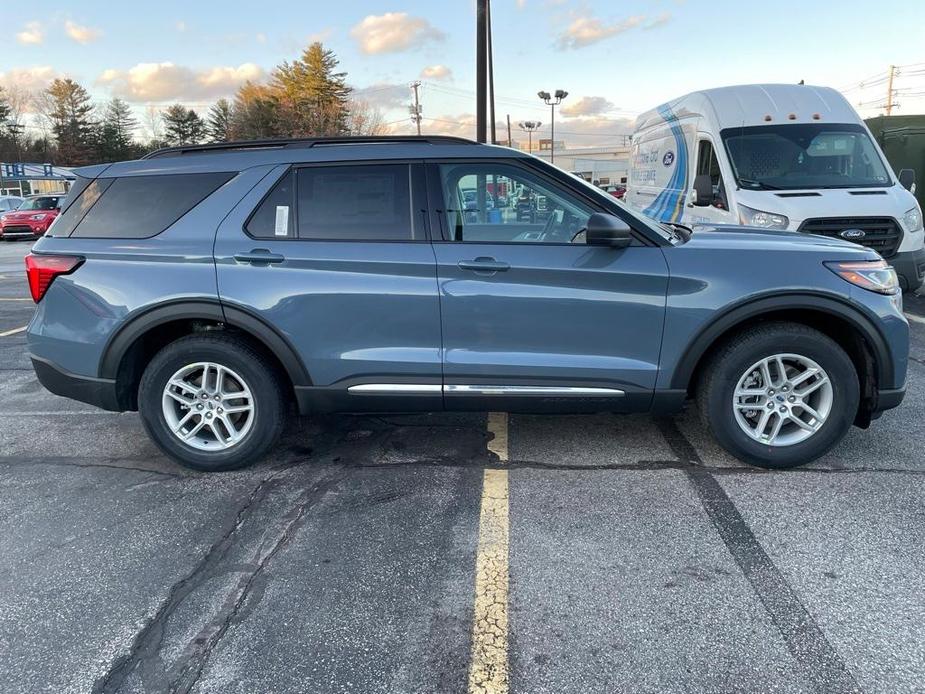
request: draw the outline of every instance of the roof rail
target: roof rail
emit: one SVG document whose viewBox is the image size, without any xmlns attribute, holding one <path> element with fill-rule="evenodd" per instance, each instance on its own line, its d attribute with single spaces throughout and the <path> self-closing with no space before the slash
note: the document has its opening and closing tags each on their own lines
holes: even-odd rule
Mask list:
<svg viewBox="0 0 925 694">
<path fill-rule="evenodd" d="M 291 149 L 333 145 L 376 144 L 411 143 L 444 144 L 475 145 L 475 141 L 459 137 L 434 135 L 435 136 L 349 136 L 285 139 L 267 139 L 213 143 L 197 145 L 188 145 L 158 149 L 141 158 L 146 159 L 179 156 L 188 154 L 251 150 L 256 149 Z"/>
</svg>

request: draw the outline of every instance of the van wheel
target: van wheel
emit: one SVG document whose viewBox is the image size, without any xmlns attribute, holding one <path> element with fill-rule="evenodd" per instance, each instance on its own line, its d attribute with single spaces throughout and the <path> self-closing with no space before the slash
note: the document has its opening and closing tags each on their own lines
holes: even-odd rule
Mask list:
<svg viewBox="0 0 925 694">
<path fill-rule="evenodd" d="M 713 356 L 701 377 L 698 390 L 698 404 L 702 419 L 721 446 L 744 462 L 767 468 L 790 468 L 807 463 L 825 454 L 844 437 L 854 421 L 859 405 L 859 380 L 852 361 L 836 342 L 820 332 L 801 324 L 776 322 L 745 330 L 730 340 Z"/>
<path fill-rule="evenodd" d="M 276 371 L 265 364 L 266 360 L 246 341 L 228 335 L 191 335 L 171 343 L 158 352 L 144 371 L 139 388 L 138 400 L 141 417 L 148 434 L 164 453 L 186 467 L 204 471 L 223 471 L 242 467 L 260 460 L 277 442 L 283 429 L 286 411 L 281 380 Z"/>
</svg>

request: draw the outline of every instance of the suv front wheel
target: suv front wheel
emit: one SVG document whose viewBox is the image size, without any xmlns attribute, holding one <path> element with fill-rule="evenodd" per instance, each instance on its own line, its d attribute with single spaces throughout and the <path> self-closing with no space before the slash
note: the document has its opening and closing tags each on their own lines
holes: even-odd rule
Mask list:
<svg viewBox="0 0 925 694">
<path fill-rule="evenodd" d="M 698 405 L 705 424 L 724 448 L 743 461 L 766 468 L 787 468 L 807 463 L 825 454 L 844 437 L 854 420 L 859 406 L 859 385 L 857 373 L 851 359 L 839 345 L 826 335 L 805 325 L 792 323 L 768 323 L 744 331 L 730 340 L 714 355 L 702 376 L 698 391 Z"/>
<path fill-rule="evenodd" d="M 139 388 L 139 409 L 145 427 L 151 437 L 164 453 L 185 466 L 203 471 L 221 471 L 242 467 L 258 460 L 278 441 L 285 421 L 285 407 L 279 376 L 249 343 L 234 336 L 201 334 L 182 338 L 164 347 L 152 360 L 145 370 Z"/>
</svg>

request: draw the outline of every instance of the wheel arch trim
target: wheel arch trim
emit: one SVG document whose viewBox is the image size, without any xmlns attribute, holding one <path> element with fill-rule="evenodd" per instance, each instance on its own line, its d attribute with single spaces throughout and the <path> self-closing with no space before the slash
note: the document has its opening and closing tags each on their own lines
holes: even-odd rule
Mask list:
<svg viewBox="0 0 925 694">
<path fill-rule="evenodd" d="M 102 353 L 98 370 L 100 378 L 116 379 L 124 357 L 133 344 L 142 336 L 161 325 L 180 320 L 210 320 L 237 328 L 249 334 L 263 344 L 282 364 L 294 386 L 309 386 L 313 383 L 297 352 L 285 337 L 259 317 L 240 307 L 224 305 L 217 300 L 195 299 L 162 303 L 144 310 L 133 316 L 109 339 Z"/>
<path fill-rule="evenodd" d="M 885 338 L 873 321 L 862 313 L 860 309 L 844 298 L 823 294 L 800 292 L 748 298 L 728 308 L 716 319 L 706 326 L 688 343 L 679 362 L 672 375 L 670 389 L 687 389 L 697 368 L 706 354 L 723 335 L 732 329 L 764 314 L 778 311 L 795 310 L 810 310 L 828 314 L 848 323 L 862 334 L 873 350 L 876 359 L 878 381 L 882 383 L 893 383 L 893 360 Z"/>
</svg>

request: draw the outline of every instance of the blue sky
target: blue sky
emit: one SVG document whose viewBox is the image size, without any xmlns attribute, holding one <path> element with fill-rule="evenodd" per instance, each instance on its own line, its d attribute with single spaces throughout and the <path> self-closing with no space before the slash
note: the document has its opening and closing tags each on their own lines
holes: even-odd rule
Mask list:
<svg viewBox="0 0 925 694">
<path fill-rule="evenodd" d="M 887 87 L 875 80 L 889 65 L 925 64 L 925 44 L 919 41 L 925 21 L 925 4 L 887 0 L 876 3 L 815 1 L 766 3 L 693 0 L 594 1 L 590 0 L 492 0 L 498 118 L 548 120 L 548 111 L 536 97 L 537 90 L 569 90 L 558 131 L 573 144 L 605 143 L 628 128 L 627 119 L 667 99 L 693 89 L 746 82 L 806 82 L 844 88 L 852 103 L 882 99 Z M 218 96 L 231 94 L 244 79 L 262 79 L 278 62 L 295 57 L 309 41 L 319 39 L 336 52 L 351 84 L 397 128 L 409 127 L 405 105 L 410 98 L 409 81 L 423 79 L 424 130 L 470 133 L 474 98 L 474 4 L 473 0 L 308 2 L 246 3 L 196 3 L 167 0 L 139 5 L 136 11 L 97 0 L 64 3 L 47 0 L 32 10 L 25 8 L 5 17 L 4 30 L 10 33 L 0 63 L 0 84 L 38 90 L 55 75 L 66 74 L 82 82 L 101 103 L 116 93 L 131 101 L 139 111 L 179 100 L 203 111 Z M 900 69 L 901 113 L 924 111 L 925 65 Z M 865 116 L 878 111 L 875 103 L 859 108 Z M 857 85 L 870 76 L 875 84 L 862 89 Z"/>
</svg>

